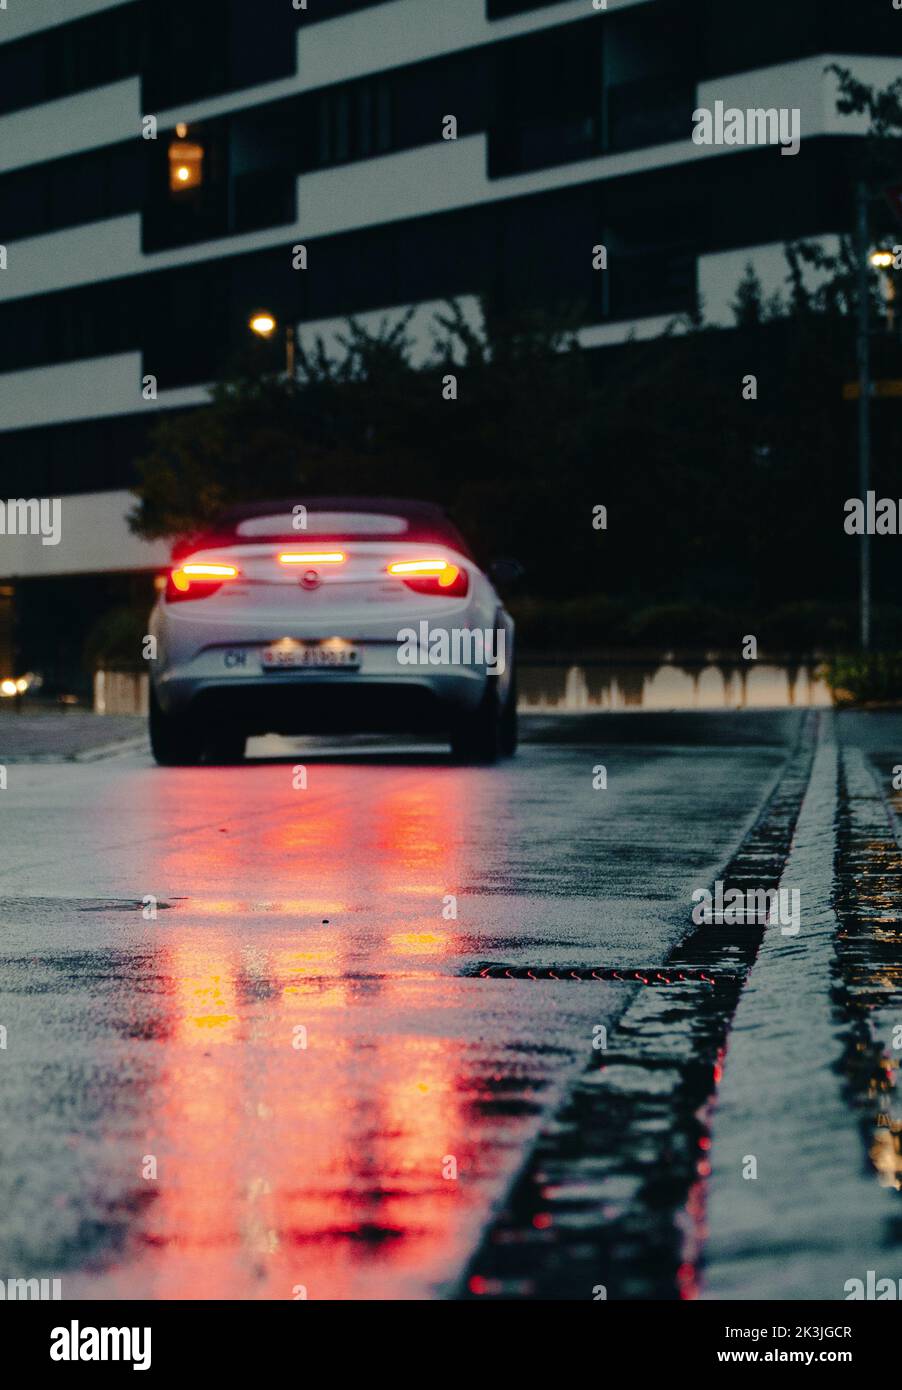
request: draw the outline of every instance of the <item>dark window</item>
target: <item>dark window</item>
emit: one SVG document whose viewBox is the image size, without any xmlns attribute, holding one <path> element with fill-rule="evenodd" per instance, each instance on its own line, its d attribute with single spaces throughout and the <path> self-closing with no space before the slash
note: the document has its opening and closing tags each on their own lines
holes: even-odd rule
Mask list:
<svg viewBox="0 0 902 1390">
<path fill-rule="evenodd" d="M 163 109 L 218 93 L 245 88 L 289 76 L 295 69 L 296 12 L 287 0 L 189 0 L 155 0 L 149 7 L 145 35 L 147 59 L 143 97 L 145 110 Z"/>
<path fill-rule="evenodd" d="M 323 167 L 368 157 L 389 151 L 393 147 L 392 90 L 388 79 L 376 78 L 323 90 L 316 99 L 316 116 L 317 126 L 316 147 L 318 163 Z M 405 144 L 417 142 L 412 139 L 405 139 Z M 405 137 L 411 133 L 405 128 Z"/>
<path fill-rule="evenodd" d="M 685 138 L 691 127 L 691 117 L 695 106 L 696 84 L 692 79 L 674 74 L 640 78 L 610 87 L 607 93 L 607 149 L 616 151 L 655 145 Z"/>
<path fill-rule="evenodd" d="M 37 234 L 46 230 L 49 225 L 47 202 L 48 184 L 45 166 L 35 166 L 0 177 L 0 206 L 3 210 L 0 235 L 5 242 Z"/>
<path fill-rule="evenodd" d="M 141 148 L 137 142 L 131 141 L 126 144 L 108 147 L 36 165 L 0 176 L 1 234 L 7 241 L 36 236 L 64 228 L 140 210 L 143 199 L 143 162 Z"/>
<path fill-rule="evenodd" d="M 367 84 L 361 90 L 358 101 L 357 119 L 358 123 L 357 146 L 361 157 L 366 157 L 371 154 L 373 143 L 373 97 L 371 85 Z"/>
<path fill-rule="evenodd" d="M 131 486 L 137 479 L 135 460 L 146 450 L 148 433 L 157 421 L 139 413 L 134 415 L 65 423 L 0 434 L 0 487 L 4 496 L 39 495 L 68 495 L 97 490 L 111 490 Z"/>
<path fill-rule="evenodd" d="M 661 0 L 653 6 L 655 17 L 651 24 L 643 7 L 616 12 L 605 25 L 604 76 L 605 149 L 615 151 L 651 146 L 687 137 L 690 131 L 703 45 L 698 25 L 699 9 L 671 0 Z"/>
<path fill-rule="evenodd" d="M 104 197 L 104 181 L 101 161 L 95 157 L 85 160 L 81 165 L 71 160 L 56 161 L 49 177 L 49 194 L 48 213 L 51 226 L 62 227 L 73 223 L 94 221 L 101 213 Z"/>
<path fill-rule="evenodd" d="M 236 233 L 247 232 L 294 221 L 296 204 L 294 175 L 278 170 L 260 170 L 236 176 L 233 183 L 233 213 L 231 230 Z"/>
<path fill-rule="evenodd" d="M 0 45 L 0 113 L 6 113 L 137 75 L 141 65 L 141 4 L 136 2 L 49 29 L 12 43 Z"/>
<path fill-rule="evenodd" d="M 497 177 L 586 158 L 601 152 L 602 74 L 602 25 L 579 23 L 498 46 L 495 90 L 495 116 L 490 133 L 489 176 Z"/>
<path fill-rule="evenodd" d="M 48 100 L 46 76 L 46 49 L 32 37 L 25 40 L 0 46 L 0 113 L 6 113 Z"/>
</svg>

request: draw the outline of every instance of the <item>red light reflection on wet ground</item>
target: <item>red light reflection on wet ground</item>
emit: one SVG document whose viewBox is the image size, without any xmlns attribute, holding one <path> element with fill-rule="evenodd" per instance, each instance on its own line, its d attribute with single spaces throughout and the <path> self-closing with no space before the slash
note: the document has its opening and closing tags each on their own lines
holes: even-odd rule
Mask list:
<svg viewBox="0 0 902 1390">
<path fill-rule="evenodd" d="M 442 918 L 443 897 L 459 888 L 468 791 L 462 779 L 426 769 L 359 776 L 349 767 L 316 767 L 331 794 L 307 803 L 303 793 L 279 798 L 285 814 L 256 817 L 242 802 L 243 779 L 227 774 L 187 781 L 176 804 L 167 798 L 167 817 L 186 815 L 186 834 L 173 836 L 154 862 L 154 878 L 188 900 L 161 916 L 157 966 L 164 983 L 165 1013 L 142 1150 L 158 1160 L 157 1195 L 138 1212 L 129 1255 L 91 1290 L 118 1296 L 284 1298 L 422 1297 L 463 1258 L 478 1229 L 488 1190 L 497 1187 L 533 1119 L 532 1112 L 490 1114 L 494 1047 L 470 1043 L 474 1003 L 507 986 L 474 981 L 441 969 L 443 961 L 462 952 L 456 921 Z M 248 885 L 247 901 L 210 891 L 216 883 Z M 252 774 L 289 782 L 290 767 L 269 767 Z M 197 811 L 205 798 L 216 811 L 199 831 Z"/>
</svg>

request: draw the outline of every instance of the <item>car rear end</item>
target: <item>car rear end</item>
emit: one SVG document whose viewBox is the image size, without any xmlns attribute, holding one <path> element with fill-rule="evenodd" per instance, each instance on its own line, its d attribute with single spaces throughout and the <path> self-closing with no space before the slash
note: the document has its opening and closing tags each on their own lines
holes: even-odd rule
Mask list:
<svg viewBox="0 0 902 1390">
<path fill-rule="evenodd" d="M 150 623 L 159 648 L 153 674 L 154 696 L 164 716 L 193 718 L 213 726 L 235 725 L 245 733 L 448 729 L 459 712 L 476 709 L 485 694 L 486 664 L 431 664 L 428 648 L 415 663 L 401 660 L 404 631 L 421 635 L 492 627 L 498 600 L 455 532 L 414 516 L 322 509 L 304 518 L 308 525 L 293 533 L 284 513 L 243 517 L 219 534 L 182 547 Z"/>
</svg>

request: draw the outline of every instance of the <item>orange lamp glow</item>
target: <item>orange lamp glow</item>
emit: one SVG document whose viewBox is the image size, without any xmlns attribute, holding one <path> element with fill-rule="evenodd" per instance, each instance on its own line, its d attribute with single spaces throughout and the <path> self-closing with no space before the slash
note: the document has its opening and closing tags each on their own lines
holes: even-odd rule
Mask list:
<svg viewBox="0 0 902 1390">
<path fill-rule="evenodd" d="M 276 320 L 272 314 L 264 311 L 253 313 L 249 321 L 248 327 L 258 336 L 268 338 L 273 334 L 277 326 Z"/>
<path fill-rule="evenodd" d="M 199 186 L 203 180 L 203 161 L 204 151 L 201 145 L 192 141 L 177 139 L 171 142 L 168 149 L 170 190 L 179 191 Z"/>
</svg>

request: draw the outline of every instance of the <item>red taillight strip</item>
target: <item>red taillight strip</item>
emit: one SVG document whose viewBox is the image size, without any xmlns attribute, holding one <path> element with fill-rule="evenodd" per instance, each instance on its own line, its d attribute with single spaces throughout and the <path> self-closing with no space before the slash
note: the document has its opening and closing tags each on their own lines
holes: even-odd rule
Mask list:
<svg viewBox="0 0 902 1390">
<path fill-rule="evenodd" d="M 449 566 L 449 562 L 443 559 L 424 559 L 420 560 L 397 562 L 388 566 L 389 573 L 401 575 L 408 574 L 439 574 Z"/>
<path fill-rule="evenodd" d="M 395 562 L 388 566 L 388 573 L 406 579 L 434 579 L 440 588 L 449 588 L 456 583 L 461 575 L 461 571 L 458 566 L 447 560 L 439 558 Z"/>
<path fill-rule="evenodd" d="M 347 559 L 346 553 L 341 551 L 322 552 L 312 551 L 285 551 L 278 555 L 279 562 L 284 565 L 305 564 L 341 564 Z"/>
<path fill-rule="evenodd" d="M 192 577 L 229 578 L 237 577 L 239 570 L 232 565 L 213 563 L 190 563 L 180 567 L 181 572 Z"/>
<path fill-rule="evenodd" d="M 237 578 L 240 572 L 237 567 L 228 564 L 211 562 L 191 562 L 177 567 L 172 570 L 169 577 L 173 587 L 180 592 L 188 592 L 192 581 L 220 583 L 228 579 Z"/>
</svg>

